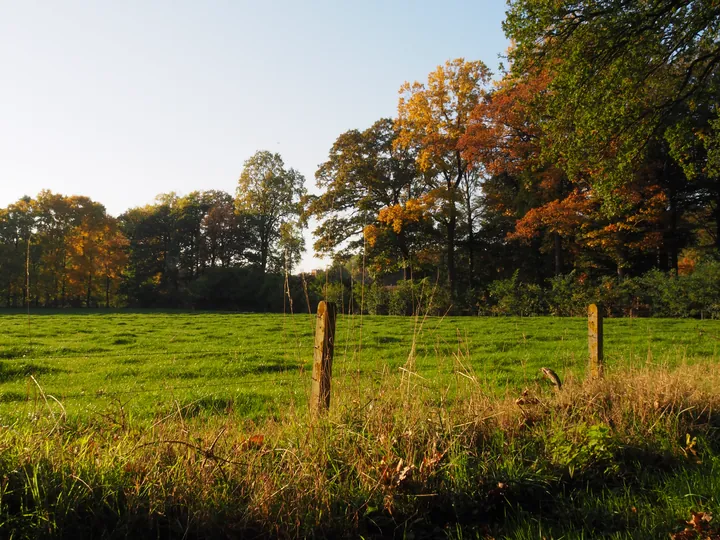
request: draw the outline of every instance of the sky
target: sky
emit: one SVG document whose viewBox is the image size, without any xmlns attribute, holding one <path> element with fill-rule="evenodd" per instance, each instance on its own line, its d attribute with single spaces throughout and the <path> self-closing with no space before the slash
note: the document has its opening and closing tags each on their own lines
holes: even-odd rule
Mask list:
<svg viewBox="0 0 720 540">
<path fill-rule="evenodd" d="M 450 59 L 483 60 L 495 74 L 508 45 L 501 28 L 505 7 L 504 0 L 446 1 L 219 1 L 65 1 L 0 0 L 0 208 L 43 189 L 68 195 L 85 195 L 105 205 L 109 213 L 117 216 L 129 208 L 149 204 L 161 193 L 216 189 L 234 194 L 244 161 L 260 149 L 280 153 L 287 167 L 294 167 L 306 177 L 308 189 L 316 192 L 314 174 L 338 136 L 349 129 L 365 129 L 379 118 L 395 116 L 400 85 L 405 81 L 425 81 L 430 70 Z M 307 233 L 308 251 L 299 269 L 322 267 L 322 262 L 312 257 L 312 237 Z"/>
</svg>

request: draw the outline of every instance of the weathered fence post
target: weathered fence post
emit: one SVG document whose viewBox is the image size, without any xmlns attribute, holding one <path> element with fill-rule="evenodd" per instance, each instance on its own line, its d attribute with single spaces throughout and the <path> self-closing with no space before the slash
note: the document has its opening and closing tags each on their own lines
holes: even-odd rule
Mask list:
<svg viewBox="0 0 720 540">
<path fill-rule="evenodd" d="M 317 313 L 317 320 L 315 337 L 310 406 L 312 412 L 317 413 L 328 410 L 330 403 L 330 391 L 334 345 L 336 313 L 336 305 L 331 302 L 322 301 L 318 304 Z"/>
<path fill-rule="evenodd" d="M 595 379 L 603 377 L 603 319 L 597 304 L 591 304 L 588 308 L 588 334 L 589 356 L 589 374 L 591 378 Z"/>
</svg>

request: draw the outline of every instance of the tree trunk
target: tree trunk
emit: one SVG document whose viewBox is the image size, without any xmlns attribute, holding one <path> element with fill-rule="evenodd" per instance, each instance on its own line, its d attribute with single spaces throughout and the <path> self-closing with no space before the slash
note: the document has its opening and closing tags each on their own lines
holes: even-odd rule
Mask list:
<svg viewBox="0 0 720 540">
<path fill-rule="evenodd" d="M 716 227 L 715 246 L 716 249 L 720 250 L 720 179 L 716 183 L 715 220 Z"/>
<path fill-rule="evenodd" d="M 669 166 L 670 166 L 669 160 L 666 160 L 663 167 L 663 175 L 665 184 L 668 185 L 670 209 L 670 222 L 667 240 L 668 264 L 670 270 L 676 277 L 678 273 L 678 250 L 677 223 L 678 219 L 677 198 L 677 192 L 674 181 L 670 176 Z"/>
<path fill-rule="evenodd" d="M 474 280 L 474 240 L 473 229 L 472 206 L 472 192 L 470 184 L 470 178 L 468 172 L 465 172 L 465 184 L 466 188 L 465 193 L 465 201 L 467 217 L 468 237 L 468 247 L 469 269 L 470 274 L 469 277 L 471 286 Z"/>
<path fill-rule="evenodd" d="M 268 258 L 268 253 L 269 249 L 267 243 L 263 239 L 261 246 L 261 270 L 264 275 L 266 273 Z"/>
<path fill-rule="evenodd" d="M 105 299 L 106 300 L 105 307 L 109 309 L 109 299 L 110 283 L 110 279 L 108 275 L 106 275 Z"/>
<path fill-rule="evenodd" d="M 554 255 L 555 271 L 555 275 L 558 276 L 563 273 L 562 244 L 562 237 L 557 233 L 553 233 L 554 239 Z"/>
<path fill-rule="evenodd" d="M 448 281 L 451 294 L 454 298 L 456 287 L 456 276 L 455 259 L 454 255 L 455 251 L 455 238 L 457 219 L 456 210 L 454 200 L 450 200 L 450 216 L 447 225 L 447 253 Z"/>
<path fill-rule="evenodd" d="M 405 280 L 409 279 L 412 274 L 412 265 L 409 250 L 407 246 L 407 240 L 403 229 L 398 235 L 398 246 L 401 252 L 403 259 L 403 275 Z"/>
</svg>

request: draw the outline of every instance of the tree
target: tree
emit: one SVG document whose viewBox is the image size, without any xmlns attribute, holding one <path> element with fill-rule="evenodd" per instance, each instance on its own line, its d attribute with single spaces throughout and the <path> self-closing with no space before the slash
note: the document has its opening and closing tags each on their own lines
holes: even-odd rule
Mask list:
<svg viewBox="0 0 720 540">
<path fill-rule="evenodd" d="M 306 193 L 304 178 L 297 170 L 291 169 L 286 170 L 281 156 L 267 151 L 259 151 L 246 161 L 238 184 L 236 200 L 237 211 L 247 217 L 248 226 L 252 231 L 251 237 L 255 240 L 249 247 L 256 255 L 256 261 L 263 273 L 267 272 L 269 264 L 273 263 L 276 267 L 283 268 L 283 262 L 279 260 L 284 255 L 281 239 L 297 238 L 298 234 L 288 234 L 288 226 L 297 230 L 301 228 L 302 200 Z"/>
<path fill-rule="evenodd" d="M 82 298 L 87 308 L 97 304 L 100 297 L 104 297 L 105 307 L 110 307 L 111 296 L 116 292 L 128 259 L 126 252 L 128 241 L 118 228 L 116 220 L 104 214 L 104 207 L 102 215 L 86 215 L 81 222 L 68 236 L 68 241 L 70 260 L 68 276 L 68 285 L 76 298 Z"/>
<path fill-rule="evenodd" d="M 549 80 L 547 73 L 529 74 L 519 77 L 507 72 L 493 91 L 488 93 L 472 112 L 469 125 L 460 142 L 464 157 L 477 166 L 481 166 L 487 174 L 514 182 L 519 181 L 526 184 L 526 191 L 533 194 L 532 199 L 523 201 L 535 207 L 564 198 L 573 191 L 573 185 L 559 167 L 543 159 L 541 148 L 543 141 L 543 118 L 536 104 L 537 99 L 546 91 Z M 566 228 L 558 227 L 550 230 L 556 276 L 563 272 L 562 242 Z M 512 212 L 526 212 L 528 208 L 515 208 Z"/>
<path fill-rule="evenodd" d="M 429 74 L 427 84 L 406 82 L 400 89 L 397 124 L 400 130 L 396 143 L 399 148 L 414 149 L 419 170 L 426 174 L 432 188 L 432 194 L 439 203 L 439 211 L 433 215 L 444 226 L 446 234 L 446 260 L 449 285 L 454 294 L 457 280 L 455 258 L 455 251 L 458 216 L 458 203 L 461 199 L 460 185 L 464 181 L 469 181 L 470 163 L 463 157 L 459 143 L 467 128 L 471 114 L 483 96 L 485 85 L 489 82 L 491 73 L 481 61 L 468 62 L 461 58 L 446 63 Z"/>
<path fill-rule="evenodd" d="M 31 197 L 24 197 L 18 201 L 10 205 L 0 213 L 0 233 L 2 237 L 2 258 L 0 258 L 0 268 L 6 292 L 6 301 L 8 306 L 14 306 L 23 305 L 28 301 L 30 294 L 26 284 L 26 271 L 30 270 L 26 265 L 28 252 L 34 231 L 34 213 Z M 33 264 L 35 259 L 34 250 L 31 254 Z"/>
<path fill-rule="evenodd" d="M 314 247 L 318 254 L 346 257 L 370 247 L 371 257 L 385 253 L 387 260 L 400 263 L 386 266 L 386 272 L 410 266 L 417 246 L 413 226 L 418 217 L 409 210 L 404 213 L 406 219 L 399 219 L 408 202 L 422 196 L 427 186 L 422 183 L 415 164 L 414 152 L 397 146 L 398 128 L 391 119 L 380 119 L 365 131 L 351 130 L 340 135 L 331 148 L 327 161 L 320 165 L 316 173 L 317 186 L 325 191 L 311 200 L 306 213 L 321 220 L 314 233 L 316 240 Z M 364 245 L 368 239 L 370 245 Z"/>
<path fill-rule="evenodd" d="M 513 72 L 519 75 L 546 70 L 553 76 L 543 103 L 548 120 L 545 132 L 549 142 L 542 147 L 550 159 L 561 164 L 570 177 L 582 172 L 591 175 L 595 186 L 602 190 L 606 206 L 621 204 L 613 195 L 617 187 L 629 182 L 651 149 L 653 140 L 667 136 L 677 139 L 677 125 L 699 104 L 708 104 L 712 110 L 701 130 L 706 141 L 715 140 L 720 76 L 720 3 L 709 0 L 561 0 L 557 1 L 511 0 L 504 26 L 506 33 L 516 44 L 510 53 Z M 720 204 L 720 190 L 714 177 L 716 202 Z M 715 215 L 720 229 L 720 209 Z"/>
<path fill-rule="evenodd" d="M 203 241 L 201 256 L 202 263 L 211 268 L 219 267 L 226 268 L 239 264 L 243 261 L 244 252 L 248 239 L 245 235 L 244 221 L 234 210 L 234 200 L 231 195 L 223 192 L 218 194 L 212 205 L 203 219 L 201 225 L 201 237 Z"/>
</svg>

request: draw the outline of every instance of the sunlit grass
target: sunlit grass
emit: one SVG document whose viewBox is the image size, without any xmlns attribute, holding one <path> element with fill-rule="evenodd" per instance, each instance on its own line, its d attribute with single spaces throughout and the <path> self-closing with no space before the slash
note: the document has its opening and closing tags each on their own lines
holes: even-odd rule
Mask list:
<svg viewBox="0 0 720 540">
<path fill-rule="evenodd" d="M 5 423 L 31 414 L 41 397 L 40 390 L 62 402 L 68 415 L 87 419 L 118 405 L 131 417 L 152 418 L 166 409 L 169 402 L 200 403 L 198 414 L 234 414 L 241 418 L 259 419 L 274 416 L 291 405 L 302 406 L 307 402 L 313 346 L 313 317 L 307 314 L 147 313 L 71 311 L 51 314 L 41 311 L 30 315 L 8 312 L 0 315 L 0 419 Z M 451 389 L 458 372 L 469 372 L 489 391 L 501 395 L 538 381 L 540 367 L 552 367 L 563 379 L 584 377 L 587 357 L 587 327 L 584 318 L 463 318 L 361 317 L 356 315 L 338 317 L 334 371 L 334 385 L 360 394 L 410 362 L 426 387 Z M 605 356 L 610 370 L 625 366 L 673 366 L 716 360 L 720 343 L 720 321 L 645 319 L 609 319 L 605 321 Z"/>
<path fill-rule="evenodd" d="M 720 376 L 709 363 L 668 370 L 655 367 L 615 370 L 606 380 L 593 382 L 568 381 L 559 392 L 539 383 L 528 386 L 525 405 L 516 404 L 517 393 L 499 397 L 466 372 L 451 384 L 455 400 L 445 400 L 446 392 L 408 375 L 390 374 L 368 392 L 340 386 L 328 416 L 311 418 L 306 407 L 286 407 L 277 418 L 255 422 L 230 414 L 199 416 L 191 404 L 168 403 L 167 411 L 150 422 L 128 419 L 121 409 L 110 409 L 88 421 L 66 418 L 57 402 L 39 403 L 31 419 L 0 428 L 0 529 L 8 538 L 75 537 L 196 538 L 266 537 L 553 538 L 662 538 L 685 527 L 692 511 L 720 514 L 720 417 Z"/>
</svg>

